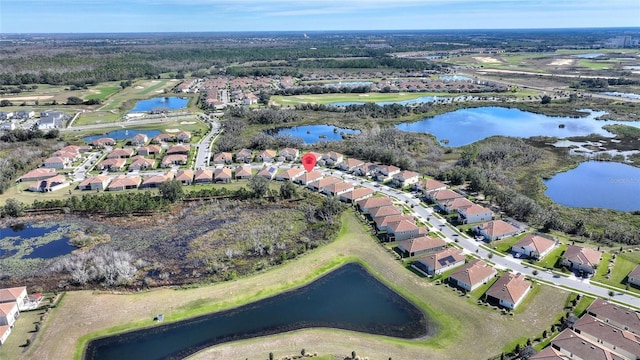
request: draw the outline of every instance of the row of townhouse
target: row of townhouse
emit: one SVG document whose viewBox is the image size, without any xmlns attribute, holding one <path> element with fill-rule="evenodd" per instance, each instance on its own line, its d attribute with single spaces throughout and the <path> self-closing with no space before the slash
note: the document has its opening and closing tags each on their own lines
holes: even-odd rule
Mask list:
<svg viewBox="0 0 640 360">
<path fill-rule="evenodd" d="M 597 298 L 587 309 L 584 315 L 577 320 L 572 319 L 568 327 L 551 340 L 550 344 L 540 352 L 529 358 L 532 360 L 554 360 L 587 359 L 640 360 L 640 313 L 631 309 Z"/>
<path fill-rule="evenodd" d="M 41 294 L 34 294 L 28 297 L 27 288 L 23 286 L 22 287 L 4 288 L 0 289 L 0 345 L 5 343 L 22 311 L 36 308 L 39 304 L 42 298 Z"/>
<path fill-rule="evenodd" d="M 155 168 L 156 164 L 155 159 L 144 158 L 147 156 L 156 156 L 162 152 L 162 148 L 157 145 L 140 146 L 137 150 L 137 156 L 132 156 L 136 151 L 132 148 L 121 148 L 112 150 L 106 157 L 106 158 L 96 165 L 96 170 L 118 172 L 124 171 L 127 167 L 127 163 L 129 171 L 136 170 L 143 170 Z M 160 162 L 160 166 L 165 168 L 175 165 L 186 165 L 188 161 L 188 156 L 190 152 L 190 145 L 178 144 L 170 147 L 166 150 L 165 155 Z M 130 164 L 127 160 L 131 159 Z"/>
</svg>

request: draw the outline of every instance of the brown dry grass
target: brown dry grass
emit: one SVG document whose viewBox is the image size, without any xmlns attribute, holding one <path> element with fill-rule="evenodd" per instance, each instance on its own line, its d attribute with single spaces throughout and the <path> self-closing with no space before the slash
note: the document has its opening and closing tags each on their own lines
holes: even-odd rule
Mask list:
<svg viewBox="0 0 640 360">
<path fill-rule="evenodd" d="M 372 359 L 436 358 L 441 359 L 481 358 L 500 353 L 503 347 L 517 338 L 534 337 L 550 326 L 553 317 L 561 312 L 568 293 L 544 286 L 533 298 L 526 301 L 526 309 L 513 316 L 505 316 L 496 311 L 475 304 L 445 286 L 432 285 L 408 271 L 368 234 L 350 211 L 344 217 L 343 231 L 336 241 L 275 269 L 245 279 L 187 290 L 164 288 L 131 295 L 101 294 L 90 291 L 69 292 L 60 306 L 54 310 L 40 335 L 23 358 L 28 359 L 73 359 L 80 338 L 89 334 L 133 323 L 138 326 L 153 325 L 152 318 L 162 312 L 169 322 L 184 313 L 194 314 L 193 308 L 210 311 L 237 306 L 306 282 L 343 260 L 353 257 L 362 259 L 375 275 L 392 284 L 441 320 L 445 336 L 438 336 L 432 339 L 409 341 L 329 329 L 315 329 L 299 331 L 216 346 L 194 355 L 192 359 L 264 359 L 271 350 L 276 354 L 297 354 L 303 347 L 309 352 L 347 355 L 353 350 Z"/>
</svg>

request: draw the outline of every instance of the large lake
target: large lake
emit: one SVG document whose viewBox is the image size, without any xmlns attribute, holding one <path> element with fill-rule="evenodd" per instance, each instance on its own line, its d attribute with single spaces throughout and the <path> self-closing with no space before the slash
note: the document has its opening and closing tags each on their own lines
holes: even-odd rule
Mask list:
<svg viewBox="0 0 640 360">
<path fill-rule="evenodd" d="M 106 137 L 111 138 L 117 141 L 129 139 L 132 139 L 135 135 L 140 134 L 146 134 L 149 139 L 151 139 L 162 132 L 158 130 L 116 130 L 118 131 L 113 131 L 106 134 L 89 136 L 83 138 L 84 141 L 89 142 L 97 139 Z"/>
<path fill-rule="evenodd" d="M 335 127 L 330 125 L 309 125 L 307 126 L 303 126 L 288 128 L 283 128 L 271 133 L 277 135 L 289 135 L 302 138 L 305 144 L 312 144 L 321 141 L 335 141 L 342 140 L 342 134 L 352 135 L 353 134 L 359 134 L 360 130 L 355 130 Z"/>
<path fill-rule="evenodd" d="M 0 258 L 13 256 L 19 252 L 22 254 L 21 258 L 32 259 L 37 258 L 48 259 L 68 254 L 77 248 L 69 244 L 69 238 L 60 234 L 67 232 L 58 225 L 46 226 L 37 226 L 24 224 L 20 224 L 12 227 L 0 228 Z"/>
<path fill-rule="evenodd" d="M 316 327 L 334 328 L 409 339 L 429 336 L 427 320 L 421 311 L 367 273 L 359 264 L 348 264 L 301 288 L 234 309 L 183 321 L 91 341 L 85 352 L 84 359 L 98 360 L 143 359 L 179 359 L 216 344 L 284 332 L 299 329 Z"/>
<path fill-rule="evenodd" d="M 620 163 L 591 161 L 582 163 L 574 169 L 556 175 L 551 179 L 544 182 L 548 189 L 544 193 L 555 202 L 569 207 L 600 208 L 612 209 L 622 211 L 631 211 L 640 210 L 640 168 Z"/>
<path fill-rule="evenodd" d="M 178 97 L 158 97 L 150 99 L 137 101 L 133 109 L 128 112 L 134 113 L 137 112 L 149 112 L 155 109 L 159 109 L 164 108 L 170 110 L 176 110 L 186 108 L 189 100 L 188 98 Z"/>
<path fill-rule="evenodd" d="M 470 144 L 488 137 L 500 135 L 526 138 L 536 136 L 550 136 L 560 138 L 598 134 L 605 136 L 613 137 L 613 134 L 603 129 L 603 125 L 614 124 L 622 124 L 636 127 L 640 127 L 640 122 L 608 121 L 595 120 L 605 112 L 591 112 L 588 116 L 579 118 L 563 117 L 553 117 L 514 109 L 498 107 L 480 107 L 463 109 L 439 115 L 432 118 L 426 118 L 420 121 L 400 124 L 396 126 L 400 130 L 412 132 L 431 133 L 439 140 L 448 140 L 447 145 L 455 147 Z"/>
</svg>

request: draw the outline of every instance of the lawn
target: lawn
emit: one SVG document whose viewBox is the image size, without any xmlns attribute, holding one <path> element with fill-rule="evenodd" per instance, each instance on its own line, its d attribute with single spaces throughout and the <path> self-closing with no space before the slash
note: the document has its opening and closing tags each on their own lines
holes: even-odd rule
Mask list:
<svg viewBox="0 0 640 360">
<path fill-rule="evenodd" d="M 309 329 L 219 345 L 194 355 L 192 359 L 264 358 L 275 349 L 281 354 L 298 354 L 302 348 L 321 355 L 338 354 L 346 357 L 353 351 L 370 358 L 435 358 L 442 359 L 487 358 L 516 338 L 535 336 L 550 326 L 554 318 L 562 314 L 567 292 L 549 287 L 542 287 L 539 294 L 533 297 L 521 314 L 506 317 L 497 311 L 471 304 L 466 297 L 461 297 L 444 286 L 432 284 L 409 272 L 371 237 L 370 233 L 364 229 L 351 210 L 343 215 L 343 227 L 337 239 L 333 242 L 268 271 L 234 281 L 183 290 L 163 288 L 127 295 L 83 291 L 69 292 L 62 305 L 57 307 L 49 321 L 47 332 L 38 338 L 23 358 L 30 359 L 52 358 L 79 359 L 86 340 L 97 336 L 152 325 L 152 317 L 159 313 L 165 314 L 165 322 L 234 307 L 261 299 L 307 283 L 330 270 L 349 261 L 357 261 L 364 265 L 372 274 L 429 314 L 439 332 L 434 338 L 416 340 L 405 340 L 332 329 Z M 492 333 L 491 337 L 475 336 Z M 467 346 L 456 346 L 463 341 Z"/>
<path fill-rule="evenodd" d="M 89 89 L 89 94 L 84 96 L 84 100 L 90 100 L 97 99 L 103 102 L 108 98 L 122 89 L 120 86 L 114 83 L 104 83 L 94 88 Z"/>
<path fill-rule="evenodd" d="M 584 59 L 580 59 L 578 63 L 580 67 L 585 67 L 594 70 L 599 70 L 611 68 L 613 64 L 610 64 L 605 62 L 594 60 Z"/>
<path fill-rule="evenodd" d="M 159 80 L 139 80 L 135 82 L 130 86 L 114 94 L 106 101 L 104 106 L 99 110 L 109 111 L 113 110 L 117 111 L 121 111 L 121 107 L 126 103 L 131 103 L 132 106 L 135 100 L 140 100 L 152 97 L 155 95 L 159 96 L 163 94 L 165 89 L 169 90 L 179 83 L 177 79 L 161 79 Z"/>
<path fill-rule="evenodd" d="M 519 235 L 510 237 L 500 240 L 491 242 L 491 248 L 492 248 L 502 253 L 509 254 L 510 254 L 510 250 L 513 244 L 514 244 L 524 237 L 524 236 L 528 235 L 528 233 L 524 233 Z"/>
<path fill-rule="evenodd" d="M 640 262 L 640 252 L 626 252 L 617 255 L 611 272 L 609 275 L 609 279 L 606 279 L 606 270 L 608 263 L 608 259 L 603 259 L 600 266 L 598 267 L 597 274 L 594 278 L 594 280 L 622 289 L 626 288 L 627 284 L 626 280 L 628 275 Z M 629 290 L 640 294 L 640 289 L 633 287 L 629 287 Z"/>
<path fill-rule="evenodd" d="M 96 111 L 94 112 L 85 112 L 80 114 L 78 118 L 74 121 L 73 126 L 78 126 L 99 124 L 108 123 L 116 123 L 121 122 L 122 118 L 120 114 L 115 113 L 106 111 Z"/>
<path fill-rule="evenodd" d="M 568 246 L 565 244 L 560 244 L 548 254 L 541 260 L 534 264 L 547 269 L 554 269 L 557 262 L 560 257 L 564 252 Z"/>
</svg>

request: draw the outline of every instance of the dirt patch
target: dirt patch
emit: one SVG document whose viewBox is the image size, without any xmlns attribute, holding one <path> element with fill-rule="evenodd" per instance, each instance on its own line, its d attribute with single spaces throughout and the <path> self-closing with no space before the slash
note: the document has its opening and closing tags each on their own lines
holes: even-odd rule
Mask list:
<svg viewBox="0 0 640 360">
<path fill-rule="evenodd" d="M 166 129 L 165 132 L 170 133 L 176 133 L 181 131 L 180 129 L 172 128 L 168 129 Z"/>
<path fill-rule="evenodd" d="M 186 121 L 184 121 L 179 124 L 185 125 L 189 125 L 196 124 L 196 122 Z"/>
<path fill-rule="evenodd" d="M 547 65 L 554 66 L 565 66 L 572 65 L 574 61 L 573 59 L 555 59 L 550 63 Z"/>
<path fill-rule="evenodd" d="M 43 95 L 41 96 L 30 96 L 10 97 L 4 97 L 0 98 L 0 100 L 19 101 L 33 101 L 48 100 L 53 98 L 55 96 Z"/>
<path fill-rule="evenodd" d="M 137 85 L 139 86 L 135 86 L 135 89 L 144 89 L 144 87 L 142 86 Z"/>
<path fill-rule="evenodd" d="M 491 57 L 473 57 L 473 59 L 479 62 L 483 63 L 498 64 L 503 63 L 499 60 Z"/>
</svg>

